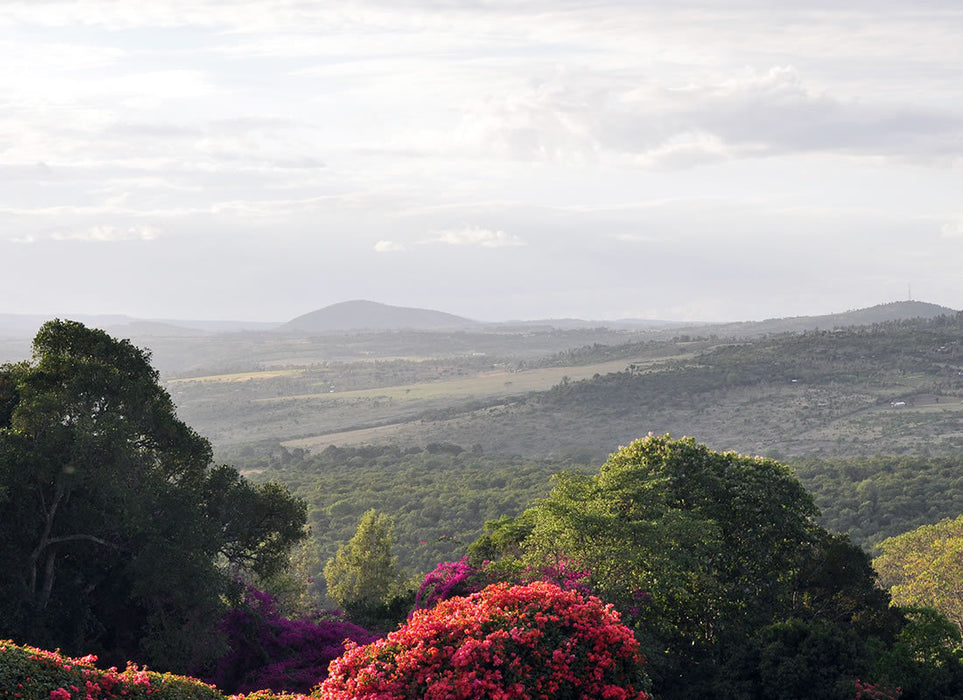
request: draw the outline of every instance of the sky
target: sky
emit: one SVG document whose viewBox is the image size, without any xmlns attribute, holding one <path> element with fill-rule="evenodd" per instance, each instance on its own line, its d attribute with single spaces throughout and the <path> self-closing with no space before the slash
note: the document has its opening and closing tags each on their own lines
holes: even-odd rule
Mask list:
<svg viewBox="0 0 963 700">
<path fill-rule="evenodd" d="M 352 298 L 434 309 L 485 321 L 571 317 L 590 319 L 749 320 L 837 312 L 911 298 L 963 310 L 963 4 L 955 0 L 717 0 L 355 0 L 3 0 L 0 21 L 0 314 L 125 314 L 141 318 L 281 321 Z"/>
</svg>

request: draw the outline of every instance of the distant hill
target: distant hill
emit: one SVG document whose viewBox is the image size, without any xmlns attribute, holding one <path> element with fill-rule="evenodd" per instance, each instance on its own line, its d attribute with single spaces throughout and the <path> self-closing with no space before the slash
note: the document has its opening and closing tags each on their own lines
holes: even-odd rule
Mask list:
<svg viewBox="0 0 963 700">
<path fill-rule="evenodd" d="M 881 304 L 867 308 L 825 315 L 778 318 L 755 322 L 723 323 L 708 326 L 712 333 L 722 336 L 755 336 L 772 333 L 797 332 L 812 330 L 828 330 L 919 318 L 929 319 L 944 315 L 957 315 L 957 310 L 935 304 L 917 301 L 900 301 Z"/>
<path fill-rule="evenodd" d="M 295 318 L 279 327 L 279 332 L 314 333 L 322 333 L 352 331 L 383 331 L 409 329 L 416 330 L 440 330 L 465 329 L 480 326 L 478 322 L 469 319 L 438 311 L 416 308 L 392 306 L 365 300 L 354 300 L 331 305 Z"/>
</svg>

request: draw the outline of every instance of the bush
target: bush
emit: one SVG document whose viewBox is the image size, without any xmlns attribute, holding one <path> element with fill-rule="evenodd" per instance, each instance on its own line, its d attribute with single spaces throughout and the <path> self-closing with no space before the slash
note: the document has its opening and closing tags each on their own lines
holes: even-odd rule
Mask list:
<svg viewBox="0 0 963 700">
<path fill-rule="evenodd" d="M 197 700 L 224 700 L 224 696 L 212 687 L 196 679 L 164 673 L 158 673 L 130 664 L 122 672 L 114 668 L 103 670 L 95 667 L 97 658 L 91 655 L 80 658 L 73 658 L 52 652 L 27 646 L 19 646 L 10 641 L 1 641 L 0 646 L 0 697 L 27 700 L 109 700 L 113 699 L 136 700 Z"/>
<path fill-rule="evenodd" d="M 482 697 L 510 699 L 547 698 L 601 698 L 643 700 L 649 686 L 638 644 L 630 630 L 621 623 L 617 612 L 596 598 L 540 581 L 522 586 L 494 584 L 477 593 L 440 602 L 434 609 L 416 611 L 405 626 L 368 646 L 350 645 L 345 655 L 331 663 L 329 678 L 313 693 L 326 700 L 372 699 L 383 700 L 414 698 L 460 700 Z"/>
<path fill-rule="evenodd" d="M 226 637 L 231 651 L 217 661 L 215 671 L 207 678 L 225 692 L 248 692 L 266 689 L 306 693 L 326 677 L 329 663 L 344 653 L 346 638 L 365 645 L 377 637 L 361 627 L 337 618 L 286 619 L 278 612 L 275 597 L 249 587 L 243 604 L 230 611 L 221 622 L 219 629 Z"/>
</svg>

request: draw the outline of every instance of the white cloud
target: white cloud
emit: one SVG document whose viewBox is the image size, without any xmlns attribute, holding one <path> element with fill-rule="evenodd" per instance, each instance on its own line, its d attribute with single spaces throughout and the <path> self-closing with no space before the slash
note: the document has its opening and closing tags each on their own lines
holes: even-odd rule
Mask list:
<svg viewBox="0 0 963 700">
<path fill-rule="evenodd" d="M 382 253 L 398 252 L 403 251 L 406 249 L 404 245 L 395 241 L 381 240 L 375 244 L 374 248 L 375 252 Z"/>
<path fill-rule="evenodd" d="M 459 246 L 500 247 L 522 246 L 526 244 L 519 236 L 500 230 L 493 230 L 477 227 L 466 227 L 462 228 L 439 231 L 437 236 L 425 242 L 436 242 Z"/>
<path fill-rule="evenodd" d="M 144 226 L 133 226 L 126 228 L 107 226 L 96 226 L 81 230 L 56 232 L 51 237 L 55 240 L 74 240 L 96 242 L 111 242 L 135 240 L 142 240 L 147 241 L 157 239 L 160 235 L 160 231 L 154 227 Z"/>
<path fill-rule="evenodd" d="M 963 238 L 963 217 L 957 218 L 957 220 L 944 224 L 941 229 L 941 234 L 943 238 Z"/>
</svg>

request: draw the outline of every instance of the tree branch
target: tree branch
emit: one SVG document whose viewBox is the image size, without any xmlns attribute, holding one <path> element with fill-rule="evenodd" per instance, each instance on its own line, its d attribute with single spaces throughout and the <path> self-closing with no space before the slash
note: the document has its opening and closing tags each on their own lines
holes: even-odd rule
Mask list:
<svg viewBox="0 0 963 700">
<path fill-rule="evenodd" d="M 62 542 L 82 540 L 91 541 L 101 545 L 117 549 L 125 549 L 120 546 L 95 536 L 87 534 L 73 534 L 75 535 L 70 535 L 47 539 L 47 544 L 50 545 Z"/>
</svg>

